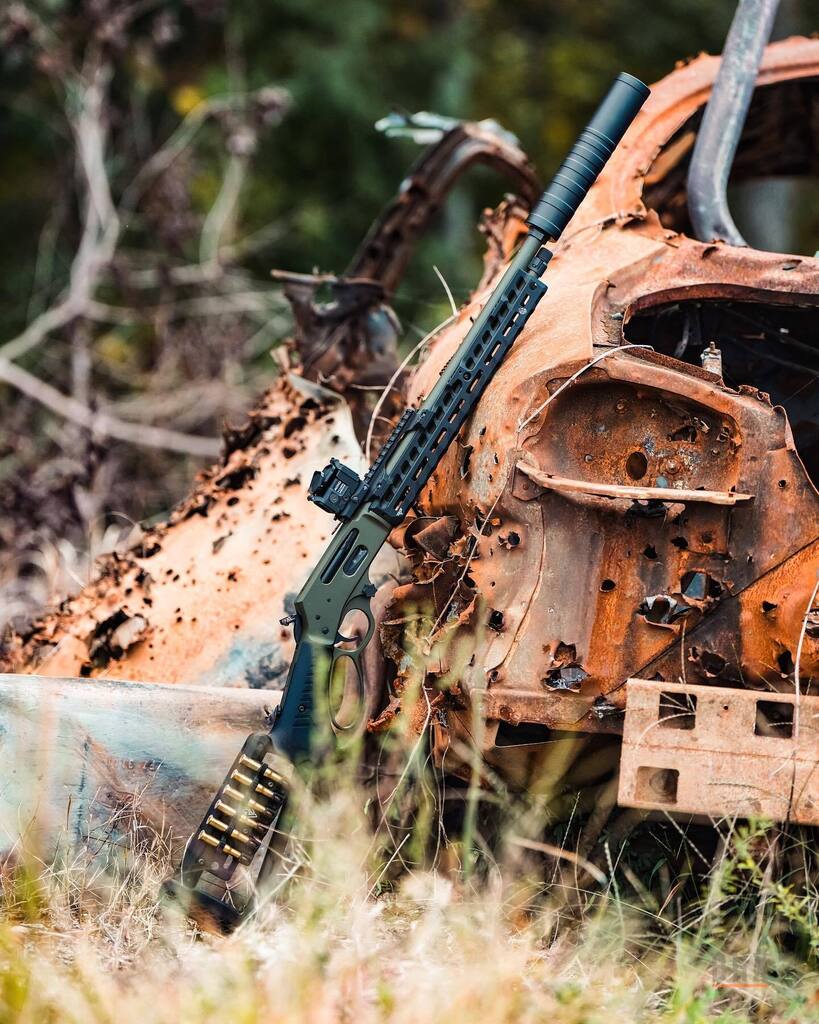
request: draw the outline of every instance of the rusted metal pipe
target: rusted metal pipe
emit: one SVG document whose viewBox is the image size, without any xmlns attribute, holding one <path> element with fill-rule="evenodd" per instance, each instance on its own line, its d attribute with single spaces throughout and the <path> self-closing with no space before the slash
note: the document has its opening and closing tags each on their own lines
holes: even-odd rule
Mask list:
<svg viewBox="0 0 819 1024">
<path fill-rule="evenodd" d="M 732 218 L 727 201 L 727 183 L 747 113 L 764 49 L 770 35 L 780 0 L 740 0 L 725 42 L 720 67 L 698 132 L 687 178 L 688 209 L 695 237 L 702 241 L 723 240 L 737 246 L 747 245 Z"/>
</svg>

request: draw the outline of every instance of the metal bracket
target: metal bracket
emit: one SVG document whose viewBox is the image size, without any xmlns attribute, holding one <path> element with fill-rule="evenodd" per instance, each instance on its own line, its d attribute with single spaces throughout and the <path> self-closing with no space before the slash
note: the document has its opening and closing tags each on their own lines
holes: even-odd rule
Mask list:
<svg viewBox="0 0 819 1024">
<path fill-rule="evenodd" d="M 819 824 L 819 697 L 796 697 L 792 694 L 628 679 L 618 802 L 624 806 L 723 817 L 755 817 L 805 824 Z"/>
</svg>

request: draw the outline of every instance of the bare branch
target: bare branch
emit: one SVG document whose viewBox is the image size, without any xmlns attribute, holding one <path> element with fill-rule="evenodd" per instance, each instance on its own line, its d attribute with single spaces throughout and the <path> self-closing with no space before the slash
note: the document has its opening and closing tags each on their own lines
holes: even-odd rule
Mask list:
<svg viewBox="0 0 819 1024">
<path fill-rule="evenodd" d="M 112 201 L 105 166 L 105 133 L 102 116 L 105 92 L 112 73 L 107 65 L 95 65 L 87 71 L 88 82 L 79 86 L 79 110 L 71 125 L 77 143 L 79 166 L 85 181 L 82 237 L 71 267 L 69 289 L 57 303 L 37 317 L 15 338 L 0 347 L 0 358 L 9 361 L 20 357 L 38 345 L 51 333 L 63 327 L 82 314 L 102 268 L 109 263 L 115 250 L 119 233 L 119 219 Z"/>
<path fill-rule="evenodd" d="M 202 265 L 213 265 L 218 263 L 220 246 L 224 235 L 232 229 L 248 165 L 248 156 L 234 154 L 229 159 L 220 190 L 206 217 L 201 231 L 199 255 Z"/>
<path fill-rule="evenodd" d="M 150 182 L 169 167 L 190 145 L 201 127 L 213 116 L 225 112 L 244 109 L 258 96 L 271 86 L 249 92 L 225 95 L 206 99 L 195 106 L 184 118 L 165 143 L 141 168 L 133 180 L 124 191 L 120 203 L 120 214 L 133 210 Z"/>
<path fill-rule="evenodd" d="M 102 437 L 108 437 L 145 447 L 173 451 L 188 455 L 211 458 L 217 456 L 221 447 L 218 439 L 188 435 L 173 430 L 141 424 L 135 424 L 120 420 L 104 412 L 95 412 L 73 398 L 66 395 L 34 375 L 7 360 L 0 358 L 0 379 L 58 415 Z"/>
<path fill-rule="evenodd" d="M 267 317 L 287 309 L 278 290 L 270 290 L 230 293 L 213 296 L 203 296 L 141 308 L 121 307 L 95 301 L 88 301 L 84 312 L 89 319 L 106 323 L 129 324 L 159 315 L 163 316 L 167 322 L 192 317 L 208 317 L 229 314 L 261 314 Z"/>
<path fill-rule="evenodd" d="M 124 275 L 130 288 L 154 288 L 166 283 L 177 285 L 199 285 L 236 282 L 245 285 L 253 281 L 253 276 L 239 267 L 231 266 L 247 256 L 252 255 L 278 241 L 287 234 L 287 221 L 282 220 L 267 224 L 232 243 L 219 245 L 217 263 L 168 264 L 168 254 L 140 250 L 134 253 L 122 247 L 118 249 L 118 257 L 127 257 L 128 266 L 118 265 L 118 272 Z M 136 265 L 134 260 L 146 262 L 150 265 Z"/>
<path fill-rule="evenodd" d="M 8 361 L 17 359 L 40 344 L 49 334 L 66 325 L 78 315 L 83 305 L 70 293 L 65 299 L 41 314 L 16 337 L 5 343 L 0 349 L 0 358 Z"/>
</svg>

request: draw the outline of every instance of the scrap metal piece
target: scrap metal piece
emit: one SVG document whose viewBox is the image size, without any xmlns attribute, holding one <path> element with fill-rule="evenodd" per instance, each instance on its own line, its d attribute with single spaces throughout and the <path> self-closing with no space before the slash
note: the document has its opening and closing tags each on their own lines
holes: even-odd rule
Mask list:
<svg viewBox="0 0 819 1024">
<path fill-rule="evenodd" d="M 724 46 L 720 67 L 697 135 L 687 181 L 688 209 L 695 236 L 702 241 L 723 240 L 737 246 L 747 245 L 732 218 L 727 201 L 727 184 L 752 96 L 764 50 L 770 35 L 779 5 L 779 0 L 740 0 Z"/>
<path fill-rule="evenodd" d="M 435 124 L 434 142 L 418 159 L 401 185 L 398 193 L 374 222 L 343 275 L 308 275 L 275 270 L 272 277 L 282 282 L 293 311 L 296 328 L 295 344 L 306 376 L 327 382 L 340 393 L 349 393 L 350 402 L 365 406 L 363 387 L 387 382 L 395 368 L 400 325 L 389 304 L 416 246 L 458 179 L 474 164 L 487 164 L 508 180 L 528 208 L 541 192 L 540 181 L 516 138 L 492 121 L 443 123 Z M 369 408 L 355 409 L 358 427 L 366 430 Z M 332 301 L 318 302 L 315 295 L 322 286 L 330 286 Z"/>
<path fill-rule="evenodd" d="M 810 394 L 816 370 L 812 337 L 819 319 L 819 260 L 699 241 L 689 236 L 685 181 L 697 126 L 721 62 L 703 55 L 661 81 L 600 183 L 589 195 L 551 263 L 553 286 L 461 436 L 461 448 L 443 462 L 420 500 L 419 515 L 455 519 L 452 560 L 429 587 L 430 567 L 411 551 L 416 582 L 390 611 L 393 622 L 407 621 L 422 594 L 434 606 L 422 638 L 435 655 L 427 677 L 452 671 L 452 659 L 438 653 L 458 646 L 458 702 L 436 740 L 435 756 L 451 770 L 457 745 L 472 743 L 475 704 L 488 720 L 480 741 L 482 754 L 503 773 L 512 762 L 508 747 L 495 744 L 496 731 L 547 736 L 550 731 L 620 732 L 622 721 L 599 716 L 599 698 L 622 710 L 628 677 L 651 678 L 656 689 L 686 673 L 690 682 L 794 693 L 797 644 L 819 563 L 819 434 Z M 809 174 L 819 65 L 819 41 L 794 38 L 768 46 L 735 163 L 737 178 L 786 172 Z M 482 300 L 480 290 L 470 305 L 437 335 L 410 385 L 409 400 L 414 403 L 434 385 Z M 571 647 L 584 674 L 577 692 L 548 686 L 556 644 Z M 813 692 L 819 675 L 819 637 L 812 634 L 809 620 L 800 650 L 802 692 Z M 797 151 L 759 145 L 784 111 L 801 143 Z M 459 608 L 503 609 L 503 631 L 490 629 L 483 614 L 453 622 Z M 723 353 L 724 377 L 701 366 L 700 355 L 712 339 Z M 530 477 L 521 463 L 538 467 L 548 487 Z M 466 479 L 459 454 L 471 450 Z M 709 502 L 712 491 L 726 503 Z"/>
<path fill-rule="evenodd" d="M 665 502 L 704 502 L 710 504 L 729 506 L 753 500 L 753 494 L 728 491 L 663 487 L 641 487 L 573 479 L 551 475 L 525 461 L 519 461 L 516 467 L 530 479 L 544 488 L 560 492 L 576 492 L 604 497 L 629 499 L 633 501 L 646 500 L 657 500 Z"/>
<path fill-rule="evenodd" d="M 721 378 L 723 375 L 723 366 L 721 350 L 711 341 L 706 349 L 703 350 L 700 357 L 703 368 Z"/>
<path fill-rule="evenodd" d="M 708 815 L 714 818 L 755 817 L 813 825 L 819 824 L 819 698 L 722 687 L 661 683 L 651 680 L 629 679 L 627 689 L 618 801 L 623 806 L 654 810 Z"/>
<path fill-rule="evenodd" d="M 47 859 L 58 849 L 78 846 L 99 859 L 126 857 L 134 842 L 162 834 L 177 856 L 200 816 L 201 808 L 224 773 L 224 767 L 249 729 L 263 729 L 280 695 L 253 689 L 170 686 L 110 679 L 26 677 L 0 674 L 0 773 L 4 781 L 0 793 L 0 855 L 19 853 L 22 836 L 22 849 Z"/>
</svg>

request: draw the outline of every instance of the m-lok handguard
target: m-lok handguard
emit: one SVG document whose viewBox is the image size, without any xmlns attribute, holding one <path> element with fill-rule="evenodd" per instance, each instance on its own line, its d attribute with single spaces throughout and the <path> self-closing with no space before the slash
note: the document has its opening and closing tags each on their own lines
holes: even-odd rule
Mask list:
<svg viewBox="0 0 819 1024">
<path fill-rule="evenodd" d="M 364 478 L 335 459 L 311 480 L 308 498 L 339 521 L 332 540 L 298 596 L 293 621 L 297 646 L 271 730 L 250 736 L 186 848 L 179 871 L 166 887 L 195 916 L 205 916 L 226 930 L 238 923 L 251 907 L 249 900 L 235 906 L 230 885 L 236 867 L 262 866 L 287 801 L 288 783 L 272 762 L 275 753 L 298 765 L 314 754 L 313 739 L 318 715 L 340 730 L 331 713 L 330 684 L 339 658 L 350 658 L 363 693 L 362 654 L 375 629 L 369 601 L 375 591 L 368 577 L 368 568 L 393 527 L 404 520 L 547 289 L 541 278 L 552 255 L 543 243 L 558 239 L 649 94 L 648 88 L 632 75 L 621 73 L 527 219 L 528 235 L 431 392 L 417 410 L 407 408 Z M 354 610 L 364 614 L 368 625 L 362 637 L 352 640 L 341 633 L 343 620 Z"/>
</svg>

